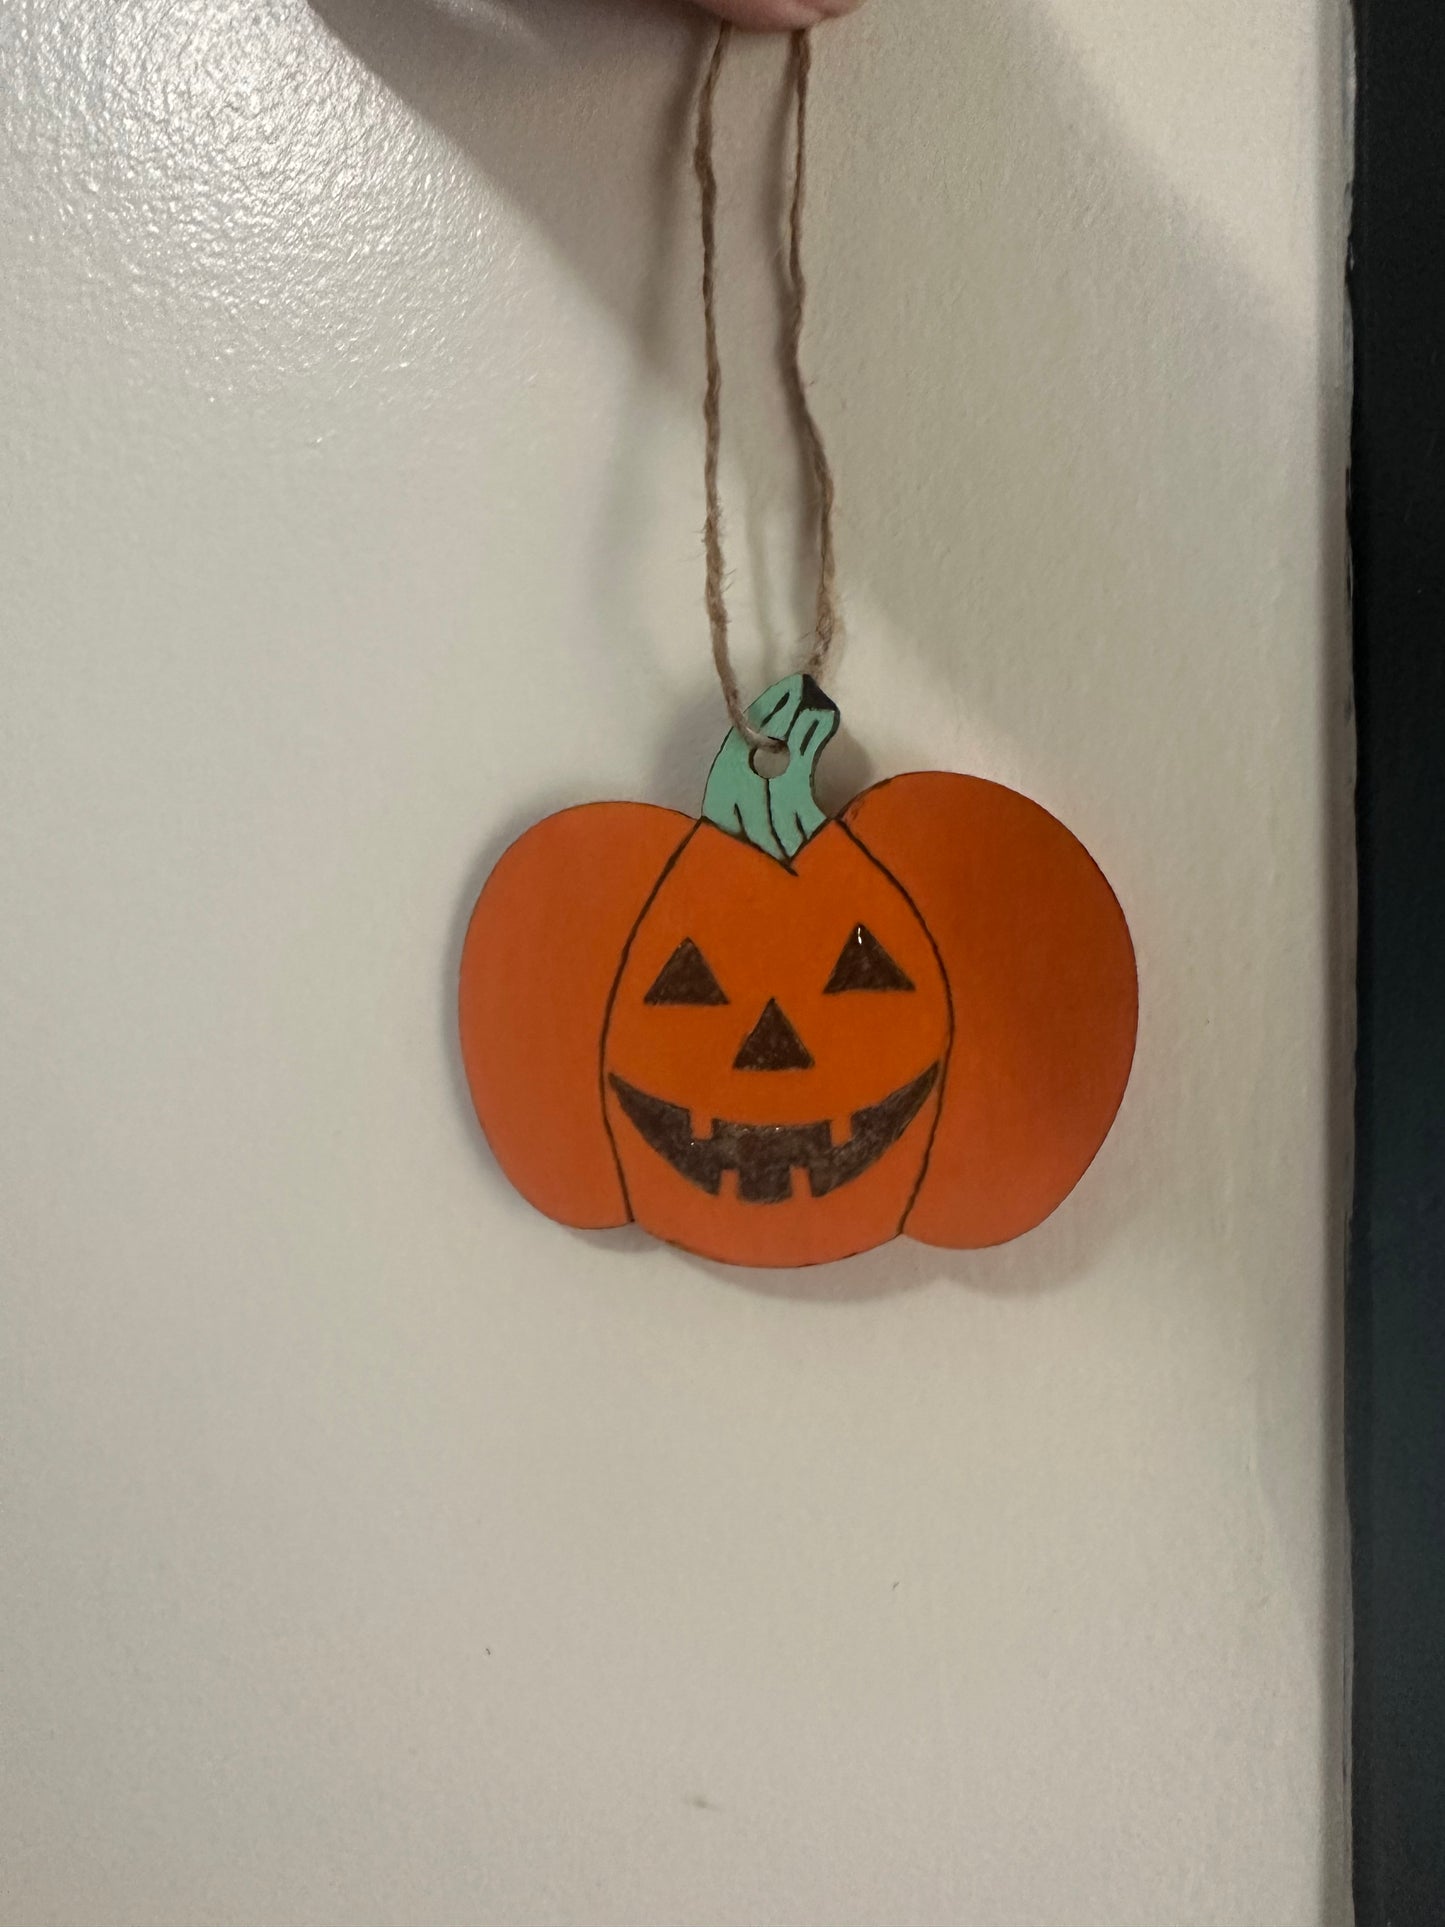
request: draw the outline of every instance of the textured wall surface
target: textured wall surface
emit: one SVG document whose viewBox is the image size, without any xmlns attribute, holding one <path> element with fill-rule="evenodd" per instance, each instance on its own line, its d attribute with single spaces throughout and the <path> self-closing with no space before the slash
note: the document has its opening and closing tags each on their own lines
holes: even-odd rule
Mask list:
<svg viewBox="0 0 1445 1927">
<path fill-rule="evenodd" d="M 1089 842 L 1131 915 L 1144 987 L 1139 1060 L 1117 1129 L 1078 1193 L 1031 1239 L 972 1257 L 902 1245 L 818 1274 L 734 1276 L 623 1235 L 575 1237 L 535 1217 L 502 1186 L 468 1112 L 454 1062 L 451 989 L 467 906 L 502 842 L 551 806 L 611 794 L 693 806 L 722 725 L 701 616 L 698 268 L 685 119 L 705 35 L 684 12 L 624 0 L 8 0 L 0 9 L 0 1320 L 0 1674 L 4 1695 L 2 1919 L 14 1927 L 476 1921 L 505 1926 L 1334 1927 L 1344 1918 L 1336 1356 L 1345 998 L 1341 23 L 1338 0 L 880 0 L 818 40 L 809 361 L 838 471 L 851 642 L 833 684 L 850 733 L 831 753 L 833 793 L 900 767 L 962 767 L 1027 788 Z M 721 100 L 727 503 L 740 662 L 752 687 L 792 662 L 807 608 L 797 471 L 773 364 L 781 47 L 740 47 Z"/>
</svg>

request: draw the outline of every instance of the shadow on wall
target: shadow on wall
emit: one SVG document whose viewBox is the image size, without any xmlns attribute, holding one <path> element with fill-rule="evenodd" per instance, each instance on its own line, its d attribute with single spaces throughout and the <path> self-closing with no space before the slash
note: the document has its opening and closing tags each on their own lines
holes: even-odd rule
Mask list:
<svg viewBox="0 0 1445 1927">
<path fill-rule="evenodd" d="M 1240 1050 L 1271 1032 L 1293 956 L 1334 944 L 1333 1004 L 1347 996 L 1349 890 L 1341 884 L 1330 930 L 1293 927 L 1273 879 L 1343 874 L 1349 809 L 1344 557 L 1345 415 L 1337 368 L 1277 313 L 1226 244 L 1130 146 L 1037 0 L 983 6 L 916 0 L 904 11 L 875 6 L 820 40 L 814 113 L 808 361 L 840 486 L 844 579 L 855 609 L 875 610 L 946 706 L 1029 748 L 1035 793 L 1082 832 L 1126 903 L 1140 956 L 1144 1011 L 1134 1084 L 1097 1169 L 1044 1228 L 1004 1251 L 948 1255 L 906 1243 L 815 1273 L 715 1274 L 735 1286 L 829 1302 L 876 1296 L 942 1277 L 995 1293 L 1042 1290 L 1076 1277 L 1143 1212 L 1168 1213 L 1169 1235 L 1229 1274 L 1247 1249 L 1259 1266 L 1296 1264 L 1312 1230 L 1280 1213 L 1277 1163 L 1241 1172 L 1235 1148 Z M 637 398 L 662 382 L 691 403 L 701 385 L 689 113 L 711 29 L 688 11 L 627 0 L 311 0 L 332 31 L 391 89 L 471 156 L 615 317 L 638 354 Z M 790 663 L 810 605 L 805 529 L 786 585 L 770 582 L 762 532 L 797 501 L 798 458 L 778 430 L 779 390 L 744 358 L 776 325 L 776 285 L 742 265 L 777 250 L 787 115 L 778 43 L 739 41 L 720 106 L 727 451 L 742 490 L 730 520 L 754 583 L 766 679 Z M 596 596 L 622 678 L 651 679 L 627 557 L 656 500 L 624 413 L 597 547 Z M 680 715 L 656 774 L 655 800 L 687 805 L 720 735 L 712 692 Z M 1338 811 L 1320 833 L 1291 758 L 1275 755 L 1268 719 L 1292 717 L 1308 691 Z M 1272 624 L 1277 603 L 1317 585 L 1328 652 L 1323 690 Z M 1341 208 L 1326 194 L 1317 313 L 1326 339 L 1343 304 Z M 1341 1200 L 1350 1065 L 1332 1016 L 1318 1045 L 1334 1065 L 1333 1170 Z M 1292 1158 L 1290 1094 L 1258 1089 L 1251 1131 Z M 1331 7 L 1319 0 L 1323 124 L 1339 119 L 1342 86 Z M 458 909 L 443 1000 L 447 1055 L 453 1061 L 454 963 L 473 898 L 501 844 L 487 850 Z M 1261 1410 L 1261 1433 L 1321 1423 L 1331 1468 L 1338 1414 Z M 1240 808 L 1217 809 L 1223 793 L 1252 798 L 1264 863 L 1240 865 Z M 1176 758 L 1151 737 L 1156 717 L 1191 718 L 1191 754 Z M 1079 741 L 1079 715 L 1121 719 L 1110 746 Z M 1340 1917 L 1339 1854 L 1325 1843 L 1325 1917 Z M 1048 638 L 1049 676 L 1018 662 L 1032 637 Z M 1321 1691 L 1337 1729 L 1340 1687 L 1330 1652 Z M 1212 1071 L 1208 1036 L 1231 1039 Z"/>
</svg>

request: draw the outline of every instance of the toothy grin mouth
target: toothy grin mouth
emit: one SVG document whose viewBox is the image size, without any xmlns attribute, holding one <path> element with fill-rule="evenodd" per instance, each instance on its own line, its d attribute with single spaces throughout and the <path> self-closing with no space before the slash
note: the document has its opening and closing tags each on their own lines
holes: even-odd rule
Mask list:
<svg viewBox="0 0 1445 1927">
<path fill-rule="evenodd" d="M 725 1171 L 737 1171 L 739 1200 L 762 1204 L 785 1202 L 791 1197 L 793 1168 L 805 1170 L 813 1198 L 820 1198 L 857 1178 L 897 1142 L 919 1112 L 938 1080 L 938 1062 L 876 1104 L 851 1113 L 849 1138 L 835 1146 L 829 1120 L 792 1125 L 754 1125 L 714 1119 L 710 1135 L 699 1138 L 692 1133 L 690 1110 L 646 1093 L 611 1072 L 608 1080 L 625 1114 L 647 1144 L 689 1182 L 717 1197 Z"/>
</svg>

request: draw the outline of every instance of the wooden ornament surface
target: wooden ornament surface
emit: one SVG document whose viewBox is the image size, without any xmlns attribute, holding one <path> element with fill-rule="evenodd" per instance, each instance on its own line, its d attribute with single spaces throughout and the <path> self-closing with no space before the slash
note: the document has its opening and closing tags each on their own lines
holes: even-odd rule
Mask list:
<svg viewBox="0 0 1445 1927">
<path fill-rule="evenodd" d="M 1077 837 L 1042 807 L 1009 788 L 977 778 L 947 773 L 914 773 L 886 781 L 860 795 L 844 813 L 843 821 L 896 875 L 920 909 L 943 960 L 954 1003 L 954 1045 L 943 1105 L 924 1183 L 907 1221 L 907 1233 L 923 1242 L 950 1247 L 987 1247 L 1016 1237 L 1045 1219 L 1073 1189 L 1102 1145 L 1121 1103 L 1133 1059 L 1139 1005 L 1135 956 L 1124 915 L 1104 875 Z"/>
<path fill-rule="evenodd" d="M 666 863 L 694 826 L 682 813 L 644 804 L 596 803 L 565 810 L 535 825 L 507 849 L 487 880 L 468 926 L 460 972 L 459 1022 L 463 1064 L 479 1120 L 498 1163 L 514 1187 L 544 1214 L 575 1228 L 602 1229 L 626 1224 L 630 1214 L 603 1113 L 599 1052 L 608 1003 L 629 933 Z"/>
<path fill-rule="evenodd" d="M 608 1117 L 634 1218 L 654 1235 L 710 1258 L 754 1266 L 797 1266 L 853 1255 L 897 1236 L 921 1179 L 947 1065 L 950 1025 L 947 984 L 927 930 L 894 880 L 839 823 L 826 824 L 787 865 L 706 822 L 698 825 L 659 882 L 623 958 L 602 1052 Z M 651 995 L 680 954 L 700 958 L 725 1000 L 665 1005 Z"/>
<path fill-rule="evenodd" d="M 566 1225 L 603 1230 L 630 1221 L 702 1257 L 747 1266 L 803 1266 L 851 1256 L 902 1235 L 960 1249 L 1002 1243 L 1038 1225 L 1075 1187 L 1109 1132 L 1130 1074 L 1137 1023 L 1136 963 L 1125 917 L 1102 872 L 1076 837 L 1038 804 L 994 782 L 946 773 L 913 773 L 876 785 L 829 822 L 812 797 L 813 764 L 837 725 L 836 707 L 805 675 L 768 690 L 749 713 L 788 744 L 792 760 L 779 776 L 764 776 L 735 731 L 712 766 L 700 822 L 652 805 L 585 805 L 546 819 L 506 850 L 481 894 L 464 943 L 460 992 L 462 1057 L 479 1118 L 503 1172 L 533 1205 Z"/>
</svg>

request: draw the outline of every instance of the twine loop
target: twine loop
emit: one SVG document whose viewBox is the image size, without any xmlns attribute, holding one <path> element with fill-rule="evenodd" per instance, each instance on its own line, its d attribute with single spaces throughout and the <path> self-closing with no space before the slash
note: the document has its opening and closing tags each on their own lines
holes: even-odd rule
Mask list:
<svg viewBox="0 0 1445 1927">
<path fill-rule="evenodd" d="M 704 400 L 706 517 L 704 526 L 705 596 L 715 668 L 732 725 L 753 750 L 778 748 L 776 740 L 750 723 L 730 655 L 718 474 L 721 427 L 721 371 L 716 328 L 716 235 L 717 183 L 713 155 L 716 92 L 732 29 L 725 21 L 719 27 L 699 98 L 694 163 L 700 197 L 702 249 L 702 293 L 706 363 Z M 794 103 L 795 139 L 792 190 L 789 208 L 783 363 L 789 397 L 814 482 L 818 530 L 819 569 L 813 639 L 803 670 L 821 684 L 840 628 L 834 538 L 835 483 L 822 436 L 809 402 L 801 358 L 807 291 L 802 259 L 802 235 L 806 190 L 806 146 L 811 44 L 807 29 L 790 35 L 790 72 Z"/>
</svg>

